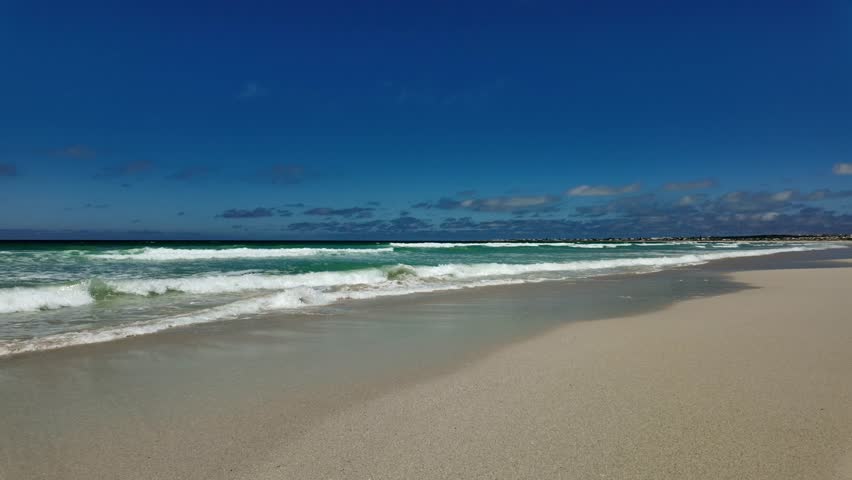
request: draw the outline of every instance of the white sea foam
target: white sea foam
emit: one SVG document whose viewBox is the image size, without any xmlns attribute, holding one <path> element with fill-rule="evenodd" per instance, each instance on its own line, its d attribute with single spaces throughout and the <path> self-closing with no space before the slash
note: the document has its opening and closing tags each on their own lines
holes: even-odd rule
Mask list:
<svg viewBox="0 0 852 480">
<path fill-rule="evenodd" d="M 29 352 L 55 349 L 64 347 L 105 342 L 154 333 L 178 327 L 207 323 L 270 311 L 296 309 L 326 305 L 343 299 L 368 299 L 389 296 L 395 296 L 502 284 L 521 283 L 521 281 L 481 281 L 465 285 L 456 284 L 407 286 L 399 284 L 380 290 L 365 291 L 361 290 L 329 292 L 312 288 L 302 287 L 272 294 L 233 302 L 225 305 L 206 309 L 188 314 L 136 322 L 131 324 L 94 330 L 56 334 L 33 339 L 0 341 L 0 357 Z"/>
<path fill-rule="evenodd" d="M 94 299 L 88 291 L 88 282 L 82 282 L 72 285 L 36 287 L 19 287 L 0 289 L 0 313 L 10 313 L 54 309 L 65 307 L 75 307 L 93 303 Z"/>
<path fill-rule="evenodd" d="M 486 247 L 528 247 L 539 246 L 539 243 L 504 242 L 409 242 L 392 242 L 389 246 L 396 248 L 409 248 L 413 249 L 417 248 L 428 249 L 456 248 L 473 247 L 479 246 Z"/>
<path fill-rule="evenodd" d="M 268 275 L 258 274 L 236 275 L 215 275 L 157 279 L 126 280 L 107 282 L 107 286 L 115 292 L 139 295 L 162 294 L 171 291 L 198 294 L 207 294 L 228 293 L 257 290 L 280 290 L 299 287 L 332 287 L 344 285 L 374 284 L 387 280 L 387 274 L 379 269 L 361 269 L 363 270 L 317 272 L 286 275 Z"/>
<path fill-rule="evenodd" d="M 291 258 L 321 256 L 331 256 L 392 253 L 394 249 L 390 247 L 372 248 L 251 248 L 201 249 L 181 249 L 158 247 L 146 247 L 141 249 L 129 250 L 121 250 L 93 255 L 89 257 L 107 260 L 173 261 L 178 260 L 240 259 L 261 258 Z"/>
<path fill-rule="evenodd" d="M 139 295 L 157 294 L 173 291 L 198 294 L 217 294 L 247 291 L 273 291 L 219 306 L 181 315 L 142 321 L 98 330 L 63 333 L 32 339 L 0 342 L 0 356 L 72 345 L 103 342 L 127 337 L 147 334 L 171 328 L 232 318 L 269 311 L 295 309 L 329 304 L 344 299 L 366 299 L 384 296 L 495 285 L 536 282 L 568 278 L 579 272 L 591 275 L 622 271 L 645 272 L 680 266 L 700 264 L 719 259 L 745 257 L 828 248 L 833 246 L 819 245 L 664 256 L 524 264 L 490 263 L 425 266 L 400 265 L 350 271 L 316 272 L 288 275 L 264 275 L 253 273 L 242 275 L 216 275 L 167 279 L 130 280 L 81 282 L 72 286 L 0 289 L 0 313 L 86 305 L 94 301 L 90 289 L 104 288 L 123 293 Z"/>
<path fill-rule="evenodd" d="M 575 248 L 587 248 L 592 249 L 611 248 L 615 248 L 635 245 L 631 243 L 569 243 L 564 246 L 569 246 Z"/>
<path fill-rule="evenodd" d="M 54 349 L 67 346 L 100 343 L 135 336 L 149 334 L 172 328 L 203 323 L 207 323 L 241 315 L 253 314 L 264 310 L 293 308 L 310 304 L 319 305 L 325 300 L 320 296 L 315 298 L 313 289 L 302 288 L 278 293 L 264 297 L 237 301 L 222 306 L 210 308 L 188 314 L 131 323 L 131 324 L 94 330 L 56 334 L 34 339 L 0 342 L 0 356 L 34 351 Z"/>
<path fill-rule="evenodd" d="M 393 242 L 389 244 L 395 248 L 413 248 L 432 249 L 451 248 L 478 247 L 504 248 L 523 247 L 562 247 L 585 248 L 613 248 L 633 245 L 630 243 L 588 243 L 566 242 L 415 242 L 411 243 L 399 242 Z"/>
<path fill-rule="evenodd" d="M 639 246 L 648 247 L 652 247 L 684 245 L 696 245 L 699 243 L 695 241 L 644 241 L 633 244 Z"/>
<path fill-rule="evenodd" d="M 754 250 L 734 252 L 706 253 L 687 254 L 676 256 L 645 257 L 579 261 L 560 263 L 513 264 L 494 263 L 472 264 L 451 264 L 435 266 L 423 266 L 413 267 L 414 272 L 420 277 L 441 277 L 472 278 L 494 276 L 503 276 L 522 275 L 549 272 L 568 272 L 610 270 L 624 268 L 648 267 L 654 269 L 677 266 L 695 265 L 718 259 L 759 256 L 780 253 L 810 250 L 805 247 L 790 247 L 784 248 Z"/>
<path fill-rule="evenodd" d="M 240 275 L 228 274 L 164 278 L 88 281 L 66 286 L 20 287 L 0 290 L 0 312 L 5 313 L 86 305 L 94 301 L 91 291 L 93 287 L 116 293 L 139 295 L 157 295 L 173 292 L 208 295 L 269 290 L 285 290 L 303 287 L 330 289 L 349 288 L 355 286 L 380 286 L 389 282 L 427 282 L 433 280 L 447 281 L 499 277 L 523 276 L 525 280 L 533 280 L 531 276 L 538 273 L 560 272 L 598 271 L 638 268 L 658 268 L 701 263 L 717 259 L 755 256 L 812 249 L 806 246 L 770 249 L 746 250 L 735 252 L 697 253 L 673 256 L 640 257 L 523 264 L 503 263 L 449 264 L 433 266 L 417 266 L 401 265 L 345 271 L 329 271 L 282 275 L 270 275 L 258 273 L 248 273 Z"/>
<path fill-rule="evenodd" d="M 523 264 L 496 263 L 452 264 L 433 266 L 421 266 L 399 265 L 382 268 L 374 268 L 346 271 L 313 272 L 287 275 L 268 275 L 258 274 L 236 275 L 218 275 L 155 279 L 125 280 L 106 282 L 107 287 L 115 292 L 138 295 L 163 294 L 170 291 L 197 294 L 214 294 L 261 290 L 283 290 L 302 287 L 338 288 L 356 286 L 375 286 L 385 284 L 390 281 L 423 282 L 438 279 L 444 281 L 474 279 L 489 277 L 531 276 L 537 273 L 591 271 L 644 267 L 656 268 L 701 263 L 715 259 L 763 255 L 782 252 L 801 251 L 802 246 L 783 249 L 772 249 L 706 254 L 691 254 L 675 256 L 647 257 Z"/>
</svg>

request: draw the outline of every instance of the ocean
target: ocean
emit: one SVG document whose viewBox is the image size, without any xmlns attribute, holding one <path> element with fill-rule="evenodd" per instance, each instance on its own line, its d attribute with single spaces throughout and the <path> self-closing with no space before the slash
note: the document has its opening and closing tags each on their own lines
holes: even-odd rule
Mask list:
<svg viewBox="0 0 852 480">
<path fill-rule="evenodd" d="M 681 241 L 600 243 L 582 242 L 383 243 L 369 242 L 316 244 L 278 243 L 169 242 L 121 243 L 0 243 L 0 356 L 115 340 L 208 322 L 234 321 L 260 315 L 320 312 L 340 302 L 499 285 L 582 279 L 611 274 L 641 274 L 724 259 L 833 248 L 831 243 L 770 242 L 711 242 Z"/>
</svg>

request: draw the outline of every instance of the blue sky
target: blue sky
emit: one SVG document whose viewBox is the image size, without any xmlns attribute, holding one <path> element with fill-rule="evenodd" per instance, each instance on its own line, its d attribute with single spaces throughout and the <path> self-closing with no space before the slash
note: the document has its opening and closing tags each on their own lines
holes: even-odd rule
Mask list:
<svg viewBox="0 0 852 480">
<path fill-rule="evenodd" d="M 225 238 L 290 239 L 582 237 L 592 236 L 834 232 L 852 231 L 852 4 L 846 1 L 664 2 L 607 1 L 285 2 L 260 3 L 70 2 L 6 2 L 0 13 L 0 238 Z"/>
</svg>

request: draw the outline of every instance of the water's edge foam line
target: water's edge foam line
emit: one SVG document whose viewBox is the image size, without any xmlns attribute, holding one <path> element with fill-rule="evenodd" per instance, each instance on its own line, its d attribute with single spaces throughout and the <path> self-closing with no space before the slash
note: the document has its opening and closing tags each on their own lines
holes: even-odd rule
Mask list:
<svg viewBox="0 0 852 480">
<path fill-rule="evenodd" d="M 394 251 L 392 247 L 367 248 L 248 248 L 244 247 L 216 249 L 187 249 L 156 247 L 147 247 L 130 251 L 124 251 L 108 252 L 91 255 L 92 258 L 107 260 L 162 261 L 197 260 L 231 259 L 270 258 L 293 258 L 319 256 L 364 255 L 387 253 Z"/>
</svg>

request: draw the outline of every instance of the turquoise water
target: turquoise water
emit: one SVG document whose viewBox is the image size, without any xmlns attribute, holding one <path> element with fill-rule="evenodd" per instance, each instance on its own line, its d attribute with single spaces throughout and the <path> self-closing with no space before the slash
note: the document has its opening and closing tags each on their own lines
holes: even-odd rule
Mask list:
<svg viewBox="0 0 852 480">
<path fill-rule="evenodd" d="M 228 321 L 271 312 L 303 312 L 344 301 L 495 285 L 571 279 L 617 273 L 644 273 L 727 258 L 829 248 L 832 244 L 763 242 L 529 243 L 333 243 L 327 244 L 261 243 L 18 243 L 0 244 L 0 355 L 107 341 L 205 322 Z"/>
</svg>

